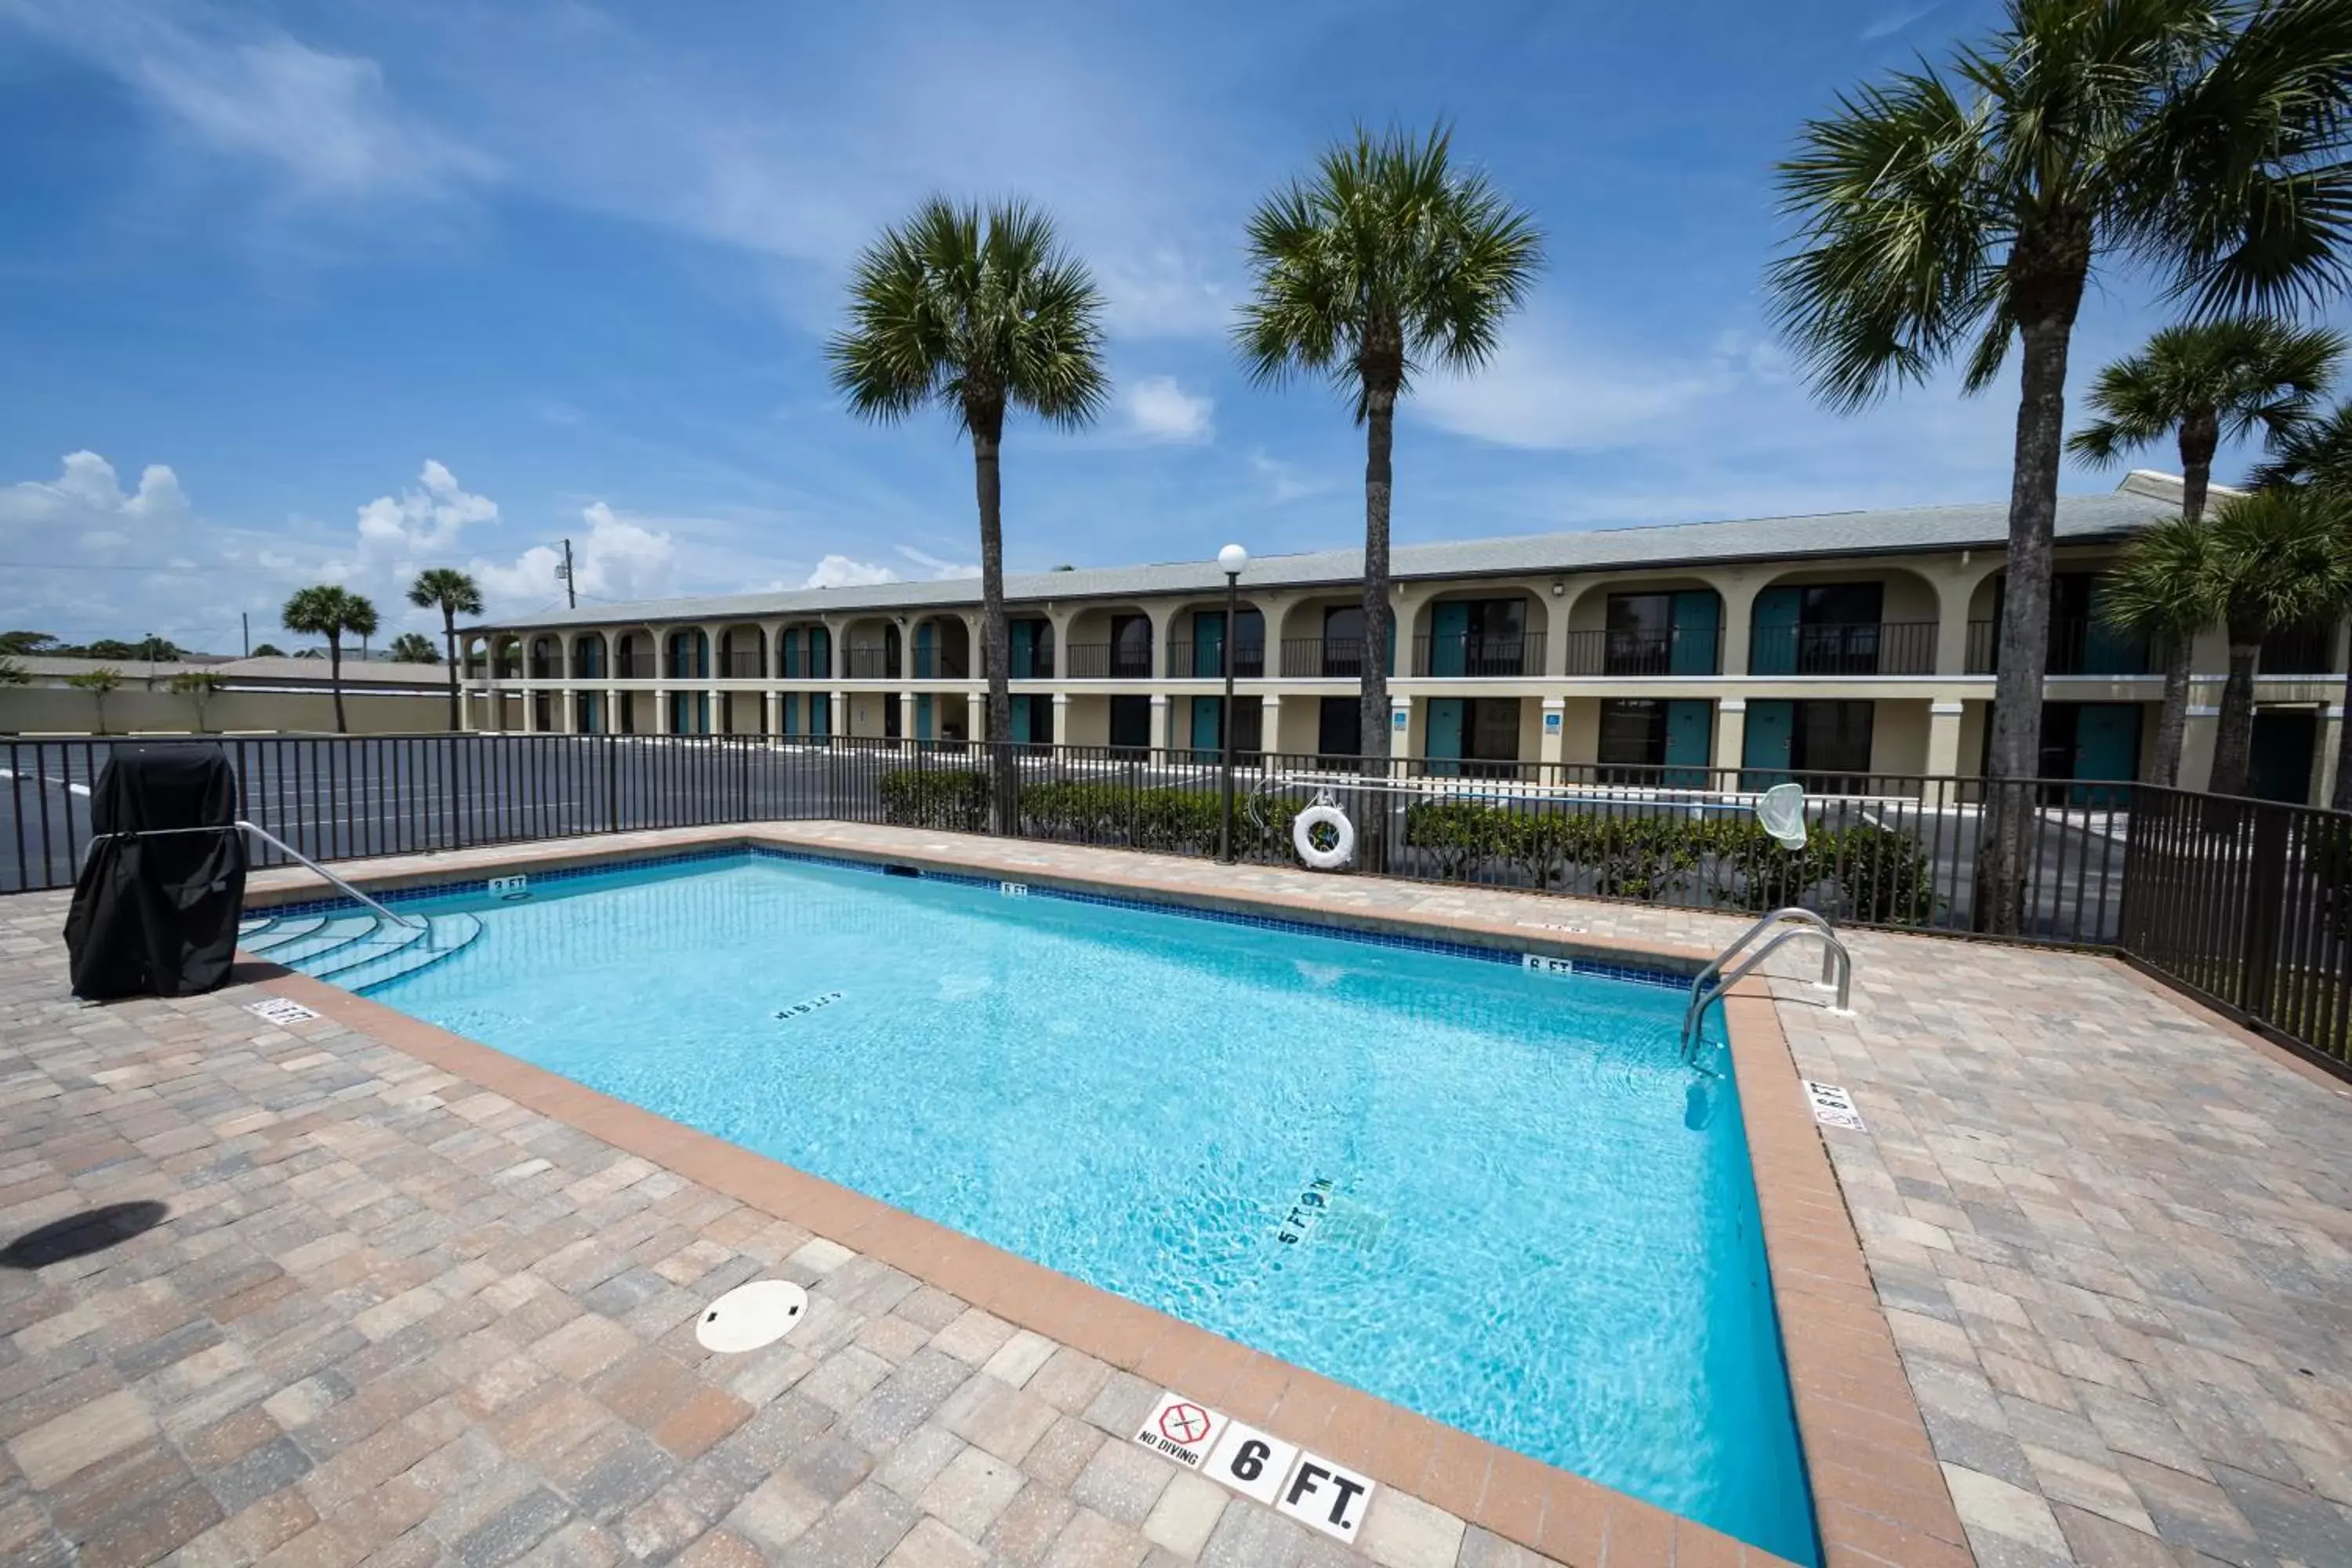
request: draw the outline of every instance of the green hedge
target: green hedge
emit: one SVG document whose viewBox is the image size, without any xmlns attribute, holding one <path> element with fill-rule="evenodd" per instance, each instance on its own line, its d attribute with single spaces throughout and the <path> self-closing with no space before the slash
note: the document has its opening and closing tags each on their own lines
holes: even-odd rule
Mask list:
<svg viewBox="0 0 2352 1568">
<path fill-rule="evenodd" d="M 877 784 L 886 821 L 892 824 L 956 831 L 982 832 L 988 828 L 990 800 L 989 780 L 983 772 L 967 769 L 903 769 L 883 773 Z"/>
<path fill-rule="evenodd" d="M 1561 883 L 1603 896 L 1658 902 L 1681 890 L 1706 903 L 1759 911 L 1796 902 L 1822 906 L 1850 918 L 1885 923 L 1913 924 L 1933 913 L 1931 867 L 1917 845 L 1902 834 L 1867 825 L 1811 830 L 1803 850 L 1786 850 L 1750 818 L 1608 815 L 1506 807 L 1460 800 L 1414 804 L 1407 812 L 1406 845 L 1433 857 L 1444 879 L 1471 879 L 1480 871 L 1505 868 L 1538 889 Z"/>
</svg>

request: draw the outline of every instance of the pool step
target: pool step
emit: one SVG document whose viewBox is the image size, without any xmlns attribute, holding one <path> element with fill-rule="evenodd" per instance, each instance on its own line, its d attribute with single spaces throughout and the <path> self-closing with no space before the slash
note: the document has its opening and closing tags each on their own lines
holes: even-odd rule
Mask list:
<svg viewBox="0 0 2352 1568">
<path fill-rule="evenodd" d="M 481 922 L 475 915 L 460 913 L 387 921 L 369 910 L 344 914 L 304 914 L 279 919 L 263 914 L 240 923 L 239 947 L 247 952 L 356 992 L 437 963 L 469 946 L 481 933 Z"/>
</svg>

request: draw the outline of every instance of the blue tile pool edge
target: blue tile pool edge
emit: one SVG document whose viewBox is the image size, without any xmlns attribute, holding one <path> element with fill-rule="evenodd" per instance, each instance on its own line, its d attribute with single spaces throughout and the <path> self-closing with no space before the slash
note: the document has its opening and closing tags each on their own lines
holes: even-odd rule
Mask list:
<svg viewBox="0 0 2352 1568">
<path fill-rule="evenodd" d="M 1381 916 L 1349 912 L 1328 922 L 1245 912 L 1177 898 L 1140 898 L 1038 880 L 1023 882 L 1035 897 L 1187 918 L 1297 935 L 1318 936 L 1520 968 L 1528 955 L 1567 957 L 1576 974 L 1687 991 L 1693 976 L 1669 970 L 1596 958 L 1573 942 L 1531 938 L 1522 945 L 1488 945 L 1424 937 L 1388 929 Z M 539 868 L 527 861 L 477 876 L 380 889 L 354 884 L 385 906 L 489 893 L 492 878 L 525 874 L 536 885 L 750 858 L 773 859 L 880 875 L 915 873 L 923 879 L 992 889 L 1021 879 L 944 868 L 917 860 L 865 858 L 786 848 L 752 839 L 670 854 L 624 854 L 613 858 Z M 325 912 L 362 908 L 354 900 L 338 897 L 247 903 L 247 912 L 274 916 Z"/>
</svg>

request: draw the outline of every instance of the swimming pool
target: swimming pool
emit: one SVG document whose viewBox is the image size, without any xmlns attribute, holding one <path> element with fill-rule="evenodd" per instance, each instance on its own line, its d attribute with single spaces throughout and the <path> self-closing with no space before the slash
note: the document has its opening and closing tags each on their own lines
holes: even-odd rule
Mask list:
<svg viewBox="0 0 2352 1568">
<path fill-rule="evenodd" d="M 748 853 L 539 884 L 523 902 L 474 896 L 404 906 L 479 916 L 479 937 L 445 961 L 369 989 L 370 997 L 593 1087 L 1806 1563 L 1818 1560 L 1735 1089 L 1727 1074 L 1704 1086 L 1677 1060 L 1678 987 L 1583 973 L 1561 977 L 1437 951 L 969 885 Z"/>
</svg>

